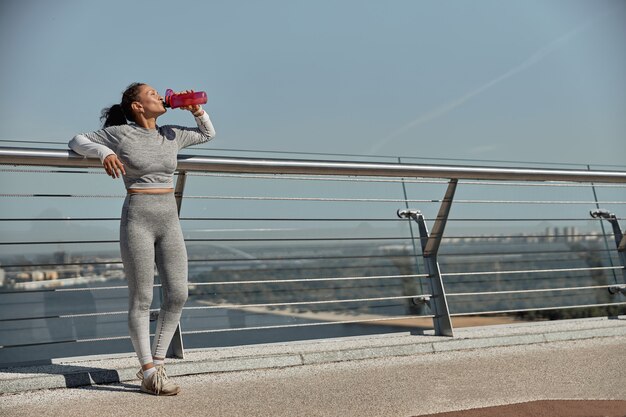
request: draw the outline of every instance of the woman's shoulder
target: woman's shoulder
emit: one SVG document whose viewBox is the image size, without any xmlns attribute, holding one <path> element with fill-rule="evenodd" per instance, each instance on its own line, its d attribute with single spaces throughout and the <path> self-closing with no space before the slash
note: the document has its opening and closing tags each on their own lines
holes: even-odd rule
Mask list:
<svg viewBox="0 0 626 417">
<path fill-rule="evenodd" d="M 175 125 L 164 125 L 162 126 L 158 126 L 158 130 L 161 135 L 168 140 L 173 141 L 177 140 L 178 135 L 179 137 L 179 132 L 184 129 L 184 127 Z"/>
<path fill-rule="evenodd" d="M 134 127 L 130 124 L 123 124 L 125 125 L 120 125 L 110 126 L 103 129 L 106 132 L 110 134 L 126 133 L 132 131 Z"/>
<path fill-rule="evenodd" d="M 142 136 L 145 134 L 143 129 L 134 124 L 127 124 L 123 125 L 110 126 L 105 128 L 104 127 L 103 131 L 107 136 L 119 141 L 132 137 L 137 136 Z"/>
</svg>

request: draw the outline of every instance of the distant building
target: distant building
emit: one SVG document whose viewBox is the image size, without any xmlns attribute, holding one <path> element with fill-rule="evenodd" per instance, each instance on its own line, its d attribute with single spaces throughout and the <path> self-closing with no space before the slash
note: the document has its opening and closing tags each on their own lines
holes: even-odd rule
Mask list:
<svg viewBox="0 0 626 417">
<path fill-rule="evenodd" d="M 31 280 L 34 281 L 42 281 L 45 279 L 45 275 L 43 271 L 39 270 L 35 270 L 31 272 Z"/>
<path fill-rule="evenodd" d="M 57 271 L 55 270 L 47 270 L 42 272 L 44 272 L 44 279 L 47 280 L 54 280 L 59 279 L 59 275 Z"/>
<path fill-rule="evenodd" d="M 68 253 L 64 251 L 58 251 L 53 254 L 54 263 L 62 265 L 69 263 L 70 263 L 71 259 Z"/>
<path fill-rule="evenodd" d="M 563 233 L 566 237 L 566 241 L 569 242 L 577 242 L 581 240 L 582 240 L 580 236 L 578 236 L 579 233 L 577 228 L 573 226 L 568 226 L 570 227 L 564 227 L 563 232 Z"/>
<path fill-rule="evenodd" d="M 71 278 L 80 277 L 81 275 L 81 267 L 78 265 L 67 265 L 67 266 L 55 268 L 59 278 Z"/>
<path fill-rule="evenodd" d="M 18 272 L 15 276 L 16 280 L 23 281 L 29 281 L 33 278 L 32 277 L 30 272 Z"/>
</svg>

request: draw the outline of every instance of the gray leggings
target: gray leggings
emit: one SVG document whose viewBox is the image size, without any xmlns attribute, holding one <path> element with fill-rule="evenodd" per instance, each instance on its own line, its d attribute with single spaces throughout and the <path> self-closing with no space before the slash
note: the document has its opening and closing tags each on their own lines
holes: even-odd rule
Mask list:
<svg viewBox="0 0 626 417">
<path fill-rule="evenodd" d="M 188 297 L 187 276 L 187 253 L 178 217 L 174 193 L 166 194 L 129 194 L 124 201 L 120 226 L 120 247 L 125 274 L 128 281 L 129 293 L 129 309 L 128 322 L 130 336 L 135 350 L 142 365 L 153 362 L 153 357 L 164 358 L 181 316 L 182 309 Z M 163 291 L 163 300 L 159 314 L 152 349 L 150 345 L 149 320 L 153 293 L 155 260 Z"/>
</svg>

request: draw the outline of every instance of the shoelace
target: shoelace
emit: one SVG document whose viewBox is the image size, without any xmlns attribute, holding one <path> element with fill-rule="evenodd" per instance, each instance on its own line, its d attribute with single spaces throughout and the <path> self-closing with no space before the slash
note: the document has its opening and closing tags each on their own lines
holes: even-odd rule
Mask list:
<svg viewBox="0 0 626 417">
<path fill-rule="evenodd" d="M 159 372 L 164 383 L 168 381 L 168 377 L 165 370 L 165 367 L 161 365 L 157 367 L 157 372 L 158 374 Z"/>
<path fill-rule="evenodd" d="M 158 396 L 160 394 L 162 386 L 167 383 L 169 379 L 165 371 L 164 366 L 158 366 L 152 381 L 152 388 Z M 144 378 L 142 369 L 137 373 L 137 377 L 141 380 L 145 379 Z"/>
<path fill-rule="evenodd" d="M 156 371 L 153 377 L 152 384 L 153 391 L 158 395 L 160 394 L 163 382 L 162 373 L 158 370 Z"/>
</svg>

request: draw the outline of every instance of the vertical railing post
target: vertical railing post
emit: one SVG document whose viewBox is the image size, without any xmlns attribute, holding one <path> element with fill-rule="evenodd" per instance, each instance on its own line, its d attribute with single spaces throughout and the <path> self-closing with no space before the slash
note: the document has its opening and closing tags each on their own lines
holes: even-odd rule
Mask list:
<svg viewBox="0 0 626 417">
<path fill-rule="evenodd" d="M 423 281 L 419 278 L 408 277 L 403 279 L 403 295 L 415 294 L 418 291 L 415 284 L 419 285 L 419 293 L 424 295 L 424 288 Z M 412 247 L 412 255 L 415 262 L 415 268 L 410 268 L 410 263 L 404 272 L 408 275 L 415 274 L 421 274 L 418 258 L 418 252 L 413 229 L 413 225 L 409 222 L 409 230 Z M 425 307 L 423 302 L 415 303 L 414 300 L 407 300 L 407 310 L 409 314 L 424 314 Z M 405 209 L 409 209 L 408 197 L 404 177 L 401 182 L 402 186 L 403 195 L 405 202 Z M 398 164 L 402 164 L 402 160 L 398 156 Z"/>
<path fill-rule="evenodd" d="M 624 236 L 616 216 L 614 215 L 609 219 L 608 219 L 611 224 L 613 229 L 616 246 L 618 253 L 622 266 L 623 280 L 623 284 L 626 284 L 626 236 Z"/>
<path fill-rule="evenodd" d="M 611 213 L 607 210 L 600 209 L 590 212 L 591 217 L 599 219 L 606 219 L 611 225 L 613 230 L 614 238 L 618 254 L 622 265 L 623 283 L 619 284 L 616 279 L 616 285 L 609 287 L 609 292 L 614 295 L 620 293 L 626 294 L 626 236 L 621 230 L 617 216 L 613 213 Z M 612 262 L 610 266 L 613 266 Z"/>
<path fill-rule="evenodd" d="M 184 351 L 182 333 L 180 321 L 177 326 L 169 348 L 166 356 L 170 358 L 175 358 L 184 359 Z M 186 171 L 179 171 L 176 182 L 175 189 L 175 196 L 179 218 L 180 216 L 181 208 L 186 180 Z"/>
<path fill-rule="evenodd" d="M 437 258 L 438 251 L 448 218 L 458 181 L 457 179 L 451 179 L 448 184 L 448 187 L 441 205 L 430 235 L 423 216 L 420 211 L 402 210 L 397 212 L 400 217 L 409 217 L 413 219 L 417 222 L 420 235 L 420 239 L 426 271 L 429 276 L 428 280 L 431 293 L 431 297 L 429 303 L 434 316 L 433 321 L 436 335 L 445 336 L 454 336 L 446 295 L 439 265 Z"/>
<path fill-rule="evenodd" d="M 609 243 L 603 221 L 600 225 L 602 232 L 605 248 L 605 249 L 610 252 Z M 596 207 L 599 210 L 601 210 L 595 186 L 593 182 L 590 184 L 593 195 Z M 617 277 L 615 270 L 612 270 L 611 273 L 612 273 L 615 284 L 619 283 Z M 613 259 L 609 254 L 608 261 L 610 266 L 614 268 Z M 591 172 L 591 166 L 587 164 L 587 170 Z M 624 262 L 621 263 L 624 264 Z"/>
</svg>

